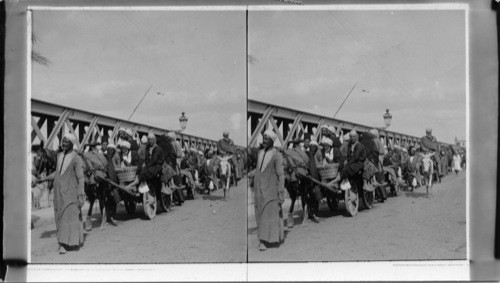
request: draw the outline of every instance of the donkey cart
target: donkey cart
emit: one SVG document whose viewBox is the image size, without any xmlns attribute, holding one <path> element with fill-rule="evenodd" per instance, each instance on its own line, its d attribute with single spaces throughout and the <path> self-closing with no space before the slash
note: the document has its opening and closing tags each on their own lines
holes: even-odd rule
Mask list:
<svg viewBox="0 0 500 283">
<path fill-rule="evenodd" d="M 357 214 L 359 206 L 359 200 L 357 186 L 351 184 L 347 179 L 341 180 L 338 170 L 339 164 L 327 164 L 322 166 L 318 166 L 318 170 L 321 180 L 317 180 L 308 175 L 297 172 L 298 175 L 309 180 L 322 188 L 322 193 L 326 198 L 329 209 L 333 212 L 338 209 L 340 201 L 343 200 L 345 205 L 346 211 L 350 216 L 354 216 Z"/>
<path fill-rule="evenodd" d="M 134 214 L 136 210 L 137 204 L 142 203 L 146 217 L 151 220 L 155 217 L 157 210 L 158 196 L 161 208 L 165 211 L 168 211 L 170 204 L 170 196 L 161 192 L 161 183 L 158 178 L 158 182 L 152 182 L 146 186 L 146 182 L 139 183 L 138 179 L 136 175 L 137 170 L 137 166 L 118 168 L 115 170 L 120 184 L 118 184 L 106 178 L 99 178 L 119 190 L 119 194 L 124 203 L 127 213 Z"/>
</svg>

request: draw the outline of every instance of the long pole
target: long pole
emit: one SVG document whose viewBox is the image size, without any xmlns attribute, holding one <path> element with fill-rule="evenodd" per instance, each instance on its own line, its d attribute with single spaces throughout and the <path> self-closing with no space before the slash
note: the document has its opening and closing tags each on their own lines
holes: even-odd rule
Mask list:
<svg viewBox="0 0 500 283">
<path fill-rule="evenodd" d="M 137 109 L 144 99 L 150 90 L 152 86 L 151 84 L 150 86 L 146 92 L 143 96 L 142 98 L 133 111 L 128 119 L 129 122 L 130 120 L 135 112 L 136 112 Z"/>
<path fill-rule="evenodd" d="M 354 89 L 358 82 L 356 82 L 353 86 L 348 94 L 341 104 L 338 109 L 333 116 L 333 118 L 335 118 L 337 114 L 344 104 L 351 94 L 353 90 Z"/>
</svg>

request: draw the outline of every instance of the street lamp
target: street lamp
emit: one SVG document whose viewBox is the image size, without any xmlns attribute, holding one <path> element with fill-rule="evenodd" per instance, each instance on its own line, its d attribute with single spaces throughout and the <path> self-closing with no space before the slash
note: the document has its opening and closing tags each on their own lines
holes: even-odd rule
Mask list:
<svg viewBox="0 0 500 283">
<path fill-rule="evenodd" d="M 180 122 L 181 131 L 180 129 L 181 132 L 185 130 L 188 120 L 189 119 L 185 116 L 185 112 L 182 112 L 182 114 L 179 118 L 179 124 Z"/>
<path fill-rule="evenodd" d="M 390 126 L 392 118 L 392 116 L 389 112 L 389 109 L 386 109 L 386 113 L 383 116 L 386 127 L 386 128 Z"/>
</svg>

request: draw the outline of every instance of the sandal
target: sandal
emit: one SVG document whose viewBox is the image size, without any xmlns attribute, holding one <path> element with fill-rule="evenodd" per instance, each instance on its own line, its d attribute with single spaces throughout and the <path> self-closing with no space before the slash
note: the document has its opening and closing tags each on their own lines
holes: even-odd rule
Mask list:
<svg viewBox="0 0 500 283">
<path fill-rule="evenodd" d="M 264 243 L 260 243 L 259 246 L 259 250 L 261 251 L 265 251 L 267 248 Z"/>
<path fill-rule="evenodd" d="M 59 254 L 66 254 L 67 250 L 61 245 L 59 247 Z"/>
</svg>

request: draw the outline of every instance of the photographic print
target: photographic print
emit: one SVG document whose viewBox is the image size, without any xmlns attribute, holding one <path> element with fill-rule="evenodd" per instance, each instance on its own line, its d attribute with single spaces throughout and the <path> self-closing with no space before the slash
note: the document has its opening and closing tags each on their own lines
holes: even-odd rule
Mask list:
<svg viewBox="0 0 500 283">
<path fill-rule="evenodd" d="M 246 262 L 247 249 L 246 218 L 247 189 L 244 161 L 246 141 L 246 61 L 245 10 L 186 8 L 127 9 L 113 8 L 42 8 L 30 10 L 31 52 L 31 95 L 30 100 L 31 164 L 30 169 L 31 263 L 215 263 Z"/>
<path fill-rule="evenodd" d="M 422 8 L 418 6 L 371 5 L 354 7 L 346 6 L 274 8 L 260 7 L 250 9 L 248 17 L 248 99 L 247 131 L 251 169 L 248 212 L 248 262 L 317 262 L 467 260 L 467 126 L 468 64 L 467 53 L 467 6 Z"/>
</svg>

